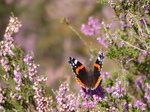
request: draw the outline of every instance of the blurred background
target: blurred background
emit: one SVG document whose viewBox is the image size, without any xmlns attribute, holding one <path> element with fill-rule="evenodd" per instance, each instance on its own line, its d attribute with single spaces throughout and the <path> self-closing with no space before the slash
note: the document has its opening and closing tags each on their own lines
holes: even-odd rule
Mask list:
<svg viewBox="0 0 150 112">
<path fill-rule="evenodd" d="M 18 45 L 20 45 L 27 54 L 30 51 L 34 53 L 35 61 L 38 64 L 40 64 L 39 75 L 47 75 L 48 79 L 47 83 L 49 87 L 57 90 L 61 82 L 66 81 L 70 84 L 71 88 L 79 90 L 80 87 L 75 81 L 74 75 L 68 62 L 68 57 L 70 56 L 74 57 L 79 60 L 86 65 L 90 58 L 88 50 L 84 44 L 74 32 L 65 24 L 60 23 L 60 19 L 65 16 L 70 20 L 70 24 L 83 38 L 88 45 L 96 49 L 97 52 L 102 50 L 106 51 L 98 42 L 95 37 L 89 37 L 82 34 L 80 30 L 83 23 L 87 24 L 88 18 L 89 16 L 93 16 L 101 21 L 104 20 L 108 21 L 113 24 L 112 29 L 115 29 L 119 24 L 111 19 L 114 15 L 114 13 L 110 6 L 106 4 L 97 4 L 95 0 L 0 0 L 0 39 L 2 39 L 12 11 L 16 17 L 17 16 L 22 23 L 22 27 L 18 33 L 14 35 L 14 37 Z M 103 71 L 108 72 L 115 71 L 116 67 L 114 65 L 115 63 L 106 57 L 104 63 Z M 94 57 L 93 61 L 95 61 L 97 57 Z"/>
</svg>

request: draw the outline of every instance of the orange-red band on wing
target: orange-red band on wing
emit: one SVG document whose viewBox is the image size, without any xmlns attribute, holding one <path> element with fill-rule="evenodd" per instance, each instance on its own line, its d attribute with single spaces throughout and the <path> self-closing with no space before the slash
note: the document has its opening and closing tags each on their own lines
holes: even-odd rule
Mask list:
<svg viewBox="0 0 150 112">
<path fill-rule="evenodd" d="M 80 79 L 76 77 L 76 81 L 83 87 L 86 88 L 86 85 L 83 83 L 82 83 Z"/>
<path fill-rule="evenodd" d="M 97 81 L 95 85 L 94 86 L 95 90 L 96 89 L 102 79 L 102 77 L 100 76 Z"/>
<path fill-rule="evenodd" d="M 79 75 L 79 70 L 80 70 L 84 68 L 84 65 L 79 66 L 78 69 L 77 67 L 75 71 L 77 75 L 78 73 Z"/>
<path fill-rule="evenodd" d="M 94 66 L 98 68 L 98 71 L 102 70 L 101 69 L 99 64 L 94 64 Z"/>
</svg>

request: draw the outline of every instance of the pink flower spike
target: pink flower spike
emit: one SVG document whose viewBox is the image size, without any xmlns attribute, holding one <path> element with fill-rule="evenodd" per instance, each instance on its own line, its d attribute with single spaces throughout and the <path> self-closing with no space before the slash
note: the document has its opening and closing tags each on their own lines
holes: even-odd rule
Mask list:
<svg viewBox="0 0 150 112">
<path fill-rule="evenodd" d="M 108 48 L 108 43 L 104 41 L 102 37 L 98 37 L 97 40 L 106 48 Z"/>
<path fill-rule="evenodd" d="M 125 43 L 123 41 L 119 43 L 119 47 L 122 47 Z"/>
<path fill-rule="evenodd" d="M 99 19 L 94 19 L 94 17 L 92 16 L 90 17 L 89 18 L 88 25 L 90 25 L 95 29 L 100 29 L 100 24 L 98 20 Z"/>
<path fill-rule="evenodd" d="M 87 25 L 83 24 L 82 24 L 81 28 L 81 32 L 85 34 L 86 35 L 90 35 L 88 36 L 94 35 L 94 29 Z"/>
<path fill-rule="evenodd" d="M 21 73 L 19 71 L 15 70 L 14 69 L 14 73 L 15 77 L 21 77 Z"/>
</svg>

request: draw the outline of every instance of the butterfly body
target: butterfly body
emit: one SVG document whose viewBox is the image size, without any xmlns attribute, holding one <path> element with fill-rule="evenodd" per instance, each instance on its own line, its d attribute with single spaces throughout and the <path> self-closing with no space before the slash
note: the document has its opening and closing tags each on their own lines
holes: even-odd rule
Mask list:
<svg viewBox="0 0 150 112">
<path fill-rule="evenodd" d="M 96 89 L 99 84 L 100 84 L 102 80 L 100 72 L 102 68 L 103 59 L 104 59 L 103 53 L 101 54 L 100 54 L 95 63 L 93 69 L 91 69 L 87 70 L 83 64 L 74 58 L 70 57 L 69 58 L 69 62 L 72 68 L 73 72 L 74 72 L 76 77 L 75 77 L 77 82 L 83 87 L 83 88 L 92 90 Z"/>
</svg>

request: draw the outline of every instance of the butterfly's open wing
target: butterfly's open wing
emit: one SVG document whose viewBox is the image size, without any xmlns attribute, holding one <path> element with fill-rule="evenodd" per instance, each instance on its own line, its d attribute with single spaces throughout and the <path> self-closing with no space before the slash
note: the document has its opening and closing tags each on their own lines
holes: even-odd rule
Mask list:
<svg viewBox="0 0 150 112">
<path fill-rule="evenodd" d="M 74 73 L 75 73 L 77 82 L 84 88 L 88 87 L 86 86 L 87 84 L 88 73 L 87 70 L 83 64 L 74 58 L 70 57 L 69 56 L 69 61 L 68 61 L 70 64 Z"/>
<path fill-rule="evenodd" d="M 97 59 L 94 65 L 93 75 L 94 79 L 95 82 L 93 83 L 95 83 L 93 88 L 96 89 L 98 85 L 99 85 L 102 80 L 102 78 L 100 72 L 102 68 L 104 56 L 102 52 Z"/>
</svg>

